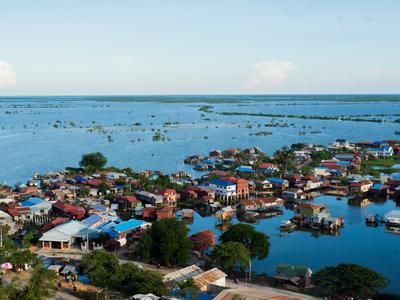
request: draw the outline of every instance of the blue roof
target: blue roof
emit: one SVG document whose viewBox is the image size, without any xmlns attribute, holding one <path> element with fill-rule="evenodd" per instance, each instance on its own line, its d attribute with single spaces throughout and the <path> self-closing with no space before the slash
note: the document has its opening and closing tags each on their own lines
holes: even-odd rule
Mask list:
<svg viewBox="0 0 400 300">
<path fill-rule="evenodd" d="M 43 203 L 44 202 L 46 201 L 42 199 L 37 197 L 31 197 L 29 198 L 25 201 L 21 202 L 21 205 L 28 207 Z"/>
<path fill-rule="evenodd" d="M 95 204 L 97 205 L 93 205 L 92 208 L 92 209 L 97 210 L 103 213 L 107 211 L 107 207 L 103 205 L 99 204 Z"/>
<path fill-rule="evenodd" d="M 377 189 L 377 190 L 381 189 L 385 187 L 385 185 L 381 184 L 374 184 L 372 187 L 372 189 Z"/>
<path fill-rule="evenodd" d="M 217 179 L 215 179 L 211 181 L 210 184 L 218 185 L 221 186 L 225 186 L 225 187 L 234 185 L 236 184 L 232 182 L 227 180 Z"/>
<path fill-rule="evenodd" d="M 147 223 L 141 220 L 131 219 L 130 220 L 123 222 L 120 223 L 115 226 L 115 230 L 118 232 L 125 232 L 142 226 Z"/>
<path fill-rule="evenodd" d="M 82 221 L 83 222 L 89 225 L 90 226 L 100 221 L 102 218 L 101 216 L 97 214 L 94 214 L 90 216 Z"/>
<path fill-rule="evenodd" d="M 271 177 L 266 179 L 268 180 L 268 181 L 272 183 L 281 183 L 285 182 L 285 179 L 279 178 Z"/>
<path fill-rule="evenodd" d="M 204 160 L 203 163 L 208 164 L 214 164 L 217 163 L 213 160 Z"/>
<path fill-rule="evenodd" d="M 351 163 L 347 161 L 339 161 L 335 163 L 338 165 L 348 165 Z"/>
<path fill-rule="evenodd" d="M 336 153 L 335 158 L 350 159 L 353 159 L 353 155 L 351 154 L 337 154 Z"/>
<path fill-rule="evenodd" d="M 82 176 L 79 176 L 79 175 L 74 178 L 78 183 L 83 183 L 88 181 L 88 179 Z"/>
<path fill-rule="evenodd" d="M 247 173 L 253 173 L 254 171 L 254 170 L 248 167 L 240 167 L 236 168 L 237 171 Z"/>
</svg>

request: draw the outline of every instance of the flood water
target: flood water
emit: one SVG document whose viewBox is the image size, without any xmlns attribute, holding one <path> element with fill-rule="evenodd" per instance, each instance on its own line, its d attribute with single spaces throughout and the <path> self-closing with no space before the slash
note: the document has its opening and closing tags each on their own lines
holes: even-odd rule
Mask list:
<svg viewBox="0 0 400 300">
<path fill-rule="evenodd" d="M 119 97 L 48 97 L 0 98 L 0 181 L 12 184 L 29 179 L 36 172 L 45 172 L 63 169 L 67 166 L 77 166 L 82 153 L 99 151 L 106 155 L 110 165 L 121 167 L 131 167 L 136 170 L 157 169 L 168 173 L 183 170 L 198 175 L 190 166 L 183 164 L 183 158 L 193 154 L 206 154 L 212 150 L 239 147 L 258 146 L 270 155 L 284 145 L 300 142 L 327 144 L 338 138 L 344 138 L 350 141 L 396 139 L 395 131 L 400 131 L 400 124 L 393 121 L 400 118 L 400 97 L 394 96 L 233 96 L 200 96 L 188 97 L 187 101 L 179 97 L 150 97 L 117 101 Z M 270 236 L 271 244 L 270 255 L 266 260 L 253 262 L 253 269 L 258 273 L 274 274 L 277 263 L 289 263 L 309 266 L 315 271 L 324 266 L 347 262 L 358 263 L 379 271 L 392 281 L 387 291 L 400 293 L 400 236 L 384 232 L 384 227 L 371 228 L 365 225 L 365 214 L 372 213 L 383 215 L 395 207 L 394 201 L 390 200 L 380 203 L 374 203 L 364 208 L 349 206 L 346 199 L 339 201 L 334 197 L 322 196 L 313 201 L 327 203 L 332 216 L 344 216 L 346 223 L 339 236 L 317 235 L 310 232 L 298 232 L 280 235 L 279 224 L 294 214 L 288 209 L 283 216 L 263 220 L 254 226 Z M 368 115 L 362 118 L 381 118 L 381 123 L 255 116 L 221 115 L 217 112 L 235 112 L 294 115 L 343 116 Z M 212 217 L 202 218 L 197 214 L 191 228 L 193 232 L 205 229 L 212 229 L 219 234 L 215 227 L 216 220 Z M 199 111 L 201 105 L 211 105 L 211 112 Z M 159 130 L 162 140 L 154 141 L 153 136 Z M 255 135 L 261 131 L 269 131 L 271 135 Z M 276 127 L 264 126 L 272 122 L 280 124 Z M 218 101 L 210 104 L 210 99 Z"/>
</svg>

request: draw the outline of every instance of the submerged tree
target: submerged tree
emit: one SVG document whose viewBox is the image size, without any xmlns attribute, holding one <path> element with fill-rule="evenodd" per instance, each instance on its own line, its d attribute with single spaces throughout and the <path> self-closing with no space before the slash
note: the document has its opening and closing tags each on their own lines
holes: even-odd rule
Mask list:
<svg viewBox="0 0 400 300">
<path fill-rule="evenodd" d="M 353 297 L 365 299 L 375 296 L 378 293 L 379 289 L 386 287 L 389 281 L 382 275 L 370 269 L 354 264 L 340 264 L 334 267 L 326 267 L 315 274 L 314 279 L 316 285 L 325 291 L 330 295 L 334 296 L 349 297 Z"/>
<path fill-rule="evenodd" d="M 107 163 L 107 159 L 103 154 L 99 152 L 84 154 L 81 160 L 79 163 L 80 166 L 85 168 L 87 170 L 96 171 L 103 168 L 106 164 Z"/>
<path fill-rule="evenodd" d="M 236 242 L 240 243 L 246 247 L 250 252 L 251 258 L 264 259 L 268 256 L 269 252 L 270 243 L 269 242 L 268 236 L 261 232 L 256 231 L 252 225 L 246 224 L 236 224 L 227 229 L 229 230 L 225 232 L 219 237 L 222 243 L 232 242 Z"/>
</svg>

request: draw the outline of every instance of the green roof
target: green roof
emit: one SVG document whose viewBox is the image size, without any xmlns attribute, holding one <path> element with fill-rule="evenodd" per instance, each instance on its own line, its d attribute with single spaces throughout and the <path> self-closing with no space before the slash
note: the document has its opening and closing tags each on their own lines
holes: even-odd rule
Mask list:
<svg viewBox="0 0 400 300">
<path fill-rule="evenodd" d="M 289 279 L 297 276 L 300 277 L 304 277 L 307 273 L 309 269 L 309 268 L 302 266 L 293 265 L 287 264 L 279 264 L 277 268 L 277 276 L 275 277 L 285 278 Z"/>
</svg>

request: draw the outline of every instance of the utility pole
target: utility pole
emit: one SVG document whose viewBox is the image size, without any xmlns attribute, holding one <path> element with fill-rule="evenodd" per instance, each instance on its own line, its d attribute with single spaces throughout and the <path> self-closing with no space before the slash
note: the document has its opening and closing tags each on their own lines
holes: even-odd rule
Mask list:
<svg viewBox="0 0 400 300">
<path fill-rule="evenodd" d="M 86 249 L 88 253 L 89 251 L 89 232 L 87 232 L 87 240 Z"/>
<path fill-rule="evenodd" d="M 0 247 L 3 247 L 3 227 L 0 227 Z"/>
<path fill-rule="evenodd" d="M 252 267 L 252 261 L 250 256 L 249 263 L 249 283 L 251 283 L 251 279 Z"/>
</svg>

